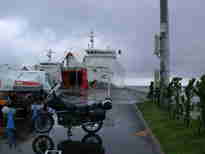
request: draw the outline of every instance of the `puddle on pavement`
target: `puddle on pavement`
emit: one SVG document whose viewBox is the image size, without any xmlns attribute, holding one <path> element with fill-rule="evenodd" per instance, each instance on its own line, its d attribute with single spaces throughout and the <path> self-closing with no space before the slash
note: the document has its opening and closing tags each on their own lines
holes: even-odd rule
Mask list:
<svg viewBox="0 0 205 154">
<path fill-rule="evenodd" d="M 38 134 L 34 132 L 31 132 L 31 131 L 28 126 L 29 126 L 28 123 L 23 122 L 19 123 L 16 139 L 17 145 L 17 147 L 12 146 L 12 148 L 9 147 L 7 138 L 5 137 L 0 139 L 0 153 L 5 154 L 19 154 L 17 153 L 24 154 L 44 154 L 47 150 L 51 150 L 72 151 L 73 153 L 78 154 L 82 153 L 86 154 L 86 152 L 89 154 L 104 154 L 104 150 L 102 138 L 99 135 L 95 134 L 90 134 L 82 135 L 86 133 L 81 133 L 83 128 L 77 127 L 72 128 L 73 135 L 71 138 L 66 136 L 67 129 L 62 126 L 58 125 L 57 124 L 57 118 L 58 117 L 54 116 L 55 122 L 54 128 L 48 133 L 50 134 Z M 110 116 L 105 120 L 104 125 L 104 127 L 113 127 L 114 125 L 114 118 L 113 120 Z M 54 154 L 50 152 L 46 154 Z"/>
<path fill-rule="evenodd" d="M 70 136 L 72 137 L 66 135 L 66 129 L 62 127 L 56 127 L 48 134 L 40 134 L 30 133 L 30 135 L 28 135 L 26 139 L 22 140 L 19 138 L 17 138 L 17 146 L 15 149 L 14 145 L 11 149 L 9 146 L 6 139 L 2 140 L 1 138 L 0 143 L 0 153 L 5 154 L 19 154 L 17 153 L 24 154 L 45 154 L 47 150 L 56 150 L 52 153 L 51 151 L 46 154 L 53 154 L 53 153 L 57 154 L 59 153 L 55 151 L 62 151 L 62 153 L 61 154 L 71 153 L 80 154 L 84 153 L 85 154 L 103 154 L 105 153 L 105 149 L 103 145 L 103 141 L 101 137 L 99 135 L 95 134 L 91 134 L 79 133 L 79 129 L 74 127 L 73 132 L 73 136 Z"/>
<path fill-rule="evenodd" d="M 40 135 L 35 138 L 34 139 L 32 143 L 32 150 L 37 154 L 44 154 L 47 150 L 51 152 L 52 152 L 54 149 L 55 153 L 60 152 L 62 152 L 62 154 L 70 153 L 81 154 L 83 153 L 88 154 L 105 154 L 105 150 L 103 146 L 103 142 L 101 137 L 99 135 L 95 134 L 88 134 L 84 136 L 83 135 L 82 139 L 72 139 L 72 137 L 68 137 L 68 139 L 62 140 L 56 143 L 51 136 L 45 135 Z"/>
</svg>

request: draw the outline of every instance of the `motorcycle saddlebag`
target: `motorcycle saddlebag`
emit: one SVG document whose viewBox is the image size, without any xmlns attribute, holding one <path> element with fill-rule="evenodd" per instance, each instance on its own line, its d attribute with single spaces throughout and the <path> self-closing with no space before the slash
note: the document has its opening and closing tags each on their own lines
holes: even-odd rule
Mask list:
<svg viewBox="0 0 205 154">
<path fill-rule="evenodd" d="M 71 119 L 73 119 L 72 114 L 71 114 L 67 111 L 62 112 L 64 111 L 60 112 L 57 113 L 58 117 L 58 124 L 61 125 L 65 126 L 66 125 L 71 123 L 72 122 Z"/>
<path fill-rule="evenodd" d="M 105 120 L 106 115 L 105 114 L 105 110 L 101 109 L 96 109 L 94 110 L 93 110 L 89 112 L 89 117 L 90 115 L 91 120 L 96 121 L 101 121 Z"/>
</svg>

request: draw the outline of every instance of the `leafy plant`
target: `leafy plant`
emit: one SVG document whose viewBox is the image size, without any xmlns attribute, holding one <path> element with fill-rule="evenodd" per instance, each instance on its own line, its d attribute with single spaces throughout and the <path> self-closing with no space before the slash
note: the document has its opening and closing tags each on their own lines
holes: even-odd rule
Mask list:
<svg viewBox="0 0 205 154">
<path fill-rule="evenodd" d="M 149 87 L 149 92 L 147 96 L 147 98 L 151 99 L 153 102 L 154 96 L 154 82 L 152 80 Z"/>
<path fill-rule="evenodd" d="M 166 95 L 168 102 L 167 107 L 169 115 L 169 118 L 173 117 L 172 116 L 171 112 L 172 114 L 172 97 L 174 94 L 174 92 L 173 79 L 169 84 L 167 88 Z"/>
<path fill-rule="evenodd" d="M 186 100 L 184 100 L 185 108 L 185 122 L 187 127 L 191 126 L 190 125 L 190 121 L 191 117 L 190 119 L 191 105 L 191 99 L 194 95 L 194 85 L 195 81 L 194 77 L 191 81 L 190 79 L 189 82 L 187 86 L 186 85 L 185 90 Z"/>
<path fill-rule="evenodd" d="M 172 81 L 173 83 L 173 88 L 174 92 L 175 104 L 173 112 L 174 112 L 173 114 L 173 118 L 176 119 L 176 118 L 179 119 L 179 115 L 183 113 L 183 109 L 180 103 L 180 94 L 182 90 L 182 87 L 180 81 L 183 79 L 179 77 L 175 77 L 175 79 L 174 77 Z"/>
<path fill-rule="evenodd" d="M 196 86 L 194 90 L 195 94 L 196 93 L 200 99 L 201 116 L 201 120 L 202 120 L 203 127 L 205 127 L 205 75 L 204 75 L 199 79 L 201 80 L 197 81 Z"/>
</svg>

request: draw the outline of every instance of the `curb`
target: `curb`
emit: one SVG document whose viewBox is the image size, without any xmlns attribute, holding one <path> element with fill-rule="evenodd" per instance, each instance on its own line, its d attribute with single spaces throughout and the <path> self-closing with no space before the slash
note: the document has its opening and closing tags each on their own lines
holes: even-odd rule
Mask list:
<svg viewBox="0 0 205 154">
<path fill-rule="evenodd" d="M 160 143 L 156 137 L 154 135 L 152 131 L 149 127 L 147 123 L 144 119 L 142 113 L 138 108 L 136 104 L 135 103 L 135 107 L 138 115 L 140 119 L 145 127 L 146 128 L 148 129 L 148 132 L 150 136 L 154 142 L 154 147 L 155 147 L 157 152 L 161 154 L 165 154 L 162 150 Z"/>
</svg>

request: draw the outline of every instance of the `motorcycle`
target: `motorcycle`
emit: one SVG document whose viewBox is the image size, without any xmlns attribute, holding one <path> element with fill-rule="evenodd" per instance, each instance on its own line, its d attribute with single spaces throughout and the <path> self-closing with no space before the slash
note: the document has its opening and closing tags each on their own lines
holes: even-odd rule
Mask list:
<svg viewBox="0 0 205 154">
<path fill-rule="evenodd" d="M 48 107 L 49 107 L 55 110 L 55 114 L 57 115 L 57 123 L 65 127 L 69 130 L 73 127 L 77 126 L 81 126 L 84 131 L 88 133 L 95 133 L 99 131 L 102 128 L 103 124 L 104 119 L 105 121 L 106 115 L 106 111 L 111 109 L 112 108 L 112 104 L 111 99 L 106 99 L 100 103 L 96 103 L 91 105 L 76 105 L 65 102 L 59 97 L 54 94 L 53 98 L 48 101 L 47 102 Z M 42 112 L 35 118 L 34 123 L 34 129 L 39 133 L 46 133 L 50 131 L 53 128 L 54 124 L 54 120 L 53 113 L 47 112 Z M 68 134 L 71 134 L 71 132 L 72 131 L 68 131 Z"/>
</svg>

